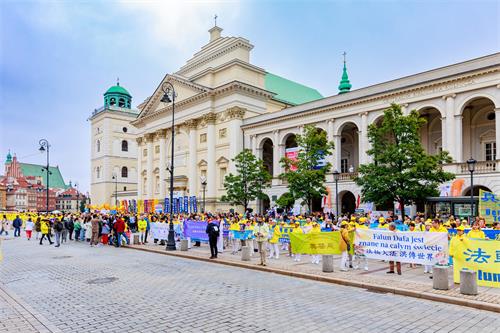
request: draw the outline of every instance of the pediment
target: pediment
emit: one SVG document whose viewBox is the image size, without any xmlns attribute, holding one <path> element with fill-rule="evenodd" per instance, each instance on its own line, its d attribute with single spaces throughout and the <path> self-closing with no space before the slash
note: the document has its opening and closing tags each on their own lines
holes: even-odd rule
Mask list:
<svg viewBox="0 0 500 333">
<path fill-rule="evenodd" d="M 164 82 L 170 82 L 174 87 L 176 94 L 175 100 L 176 104 L 192 97 L 196 95 L 210 91 L 210 88 L 204 86 L 190 81 L 187 79 L 177 74 L 167 74 L 157 87 L 152 95 L 145 103 L 137 119 L 137 121 L 147 116 L 169 107 L 172 103 L 168 103 L 161 102 L 161 98 L 163 97 L 164 93 L 162 89 Z"/>
<path fill-rule="evenodd" d="M 225 164 L 229 163 L 229 160 L 226 158 L 222 156 L 218 159 L 217 159 L 216 163 L 219 164 Z"/>
</svg>

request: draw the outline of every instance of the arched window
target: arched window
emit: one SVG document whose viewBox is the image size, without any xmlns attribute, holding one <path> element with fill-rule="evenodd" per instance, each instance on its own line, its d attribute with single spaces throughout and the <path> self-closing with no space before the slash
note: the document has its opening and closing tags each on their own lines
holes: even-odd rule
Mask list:
<svg viewBox="0 0 500 333">
<path fill-rule="evenodd" d="M 119 101 L 119 105 L 117 106 L 121 107 L 124 107 L 125 105 L 125 100 L 122 98 L 120 98 Z"/>
<path fill-rule="evenodd" d="M 100 178 L 100 167 L 97 167 L 96 170 L 96 178 Z"/>
<path fill-rule="evenodd" d="M 100 140 L 97 140 L 96 144 L 96 148 L 97 152 L 100 152 Z"/>
<path fill-rule="evenodd" d="M 127 178 L 128 176 L 128 168 L 124 166 L 123 168 L 122 166 L 121 173 L 121 177 L 123 178 Z"/>
<path fill-rule="evenodd" d="M 112 105 L 115 105 L 116 104 L 116 100 L 113 96 L 111 99 L 110 97 L 110 103 L 108 104 Z"/>
<path fill-rule="evenodd" d="M 127 152 L 128 150 L 128 141 L 124 140 L 122 140 L 121 145 L 121 149 L 122 151 Z"/>
</svg>

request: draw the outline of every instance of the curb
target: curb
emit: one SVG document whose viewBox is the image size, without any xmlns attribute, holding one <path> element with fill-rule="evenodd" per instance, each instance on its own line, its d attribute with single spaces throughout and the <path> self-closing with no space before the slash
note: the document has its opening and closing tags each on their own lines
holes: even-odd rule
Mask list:
<svg viewBox="0 0 500 333">
<path fill-rule="evenodd" d="M 469 307 L 477 309 L 500 313 L 500 305 L 467 299 L 462 299 L 450 296 L 436 294 L 426 291 L 420 292 L 399 288 L 389 287 L 339 278 L 322 276 L 268 267 L 269 266 L 259 266 L 220 259 L 214 260 L 202 257 L 193 256 L 174 251 L 170 252 L 168 251 L 142 248 L 126 245 L 124 248 L 153 253 L 206 262 L 266 272 L 278 274 L 293 277 L 352 287 L 365 289 L 370 291 L 392 293 L 392 294 L 416 298 Z"/>
</svg>

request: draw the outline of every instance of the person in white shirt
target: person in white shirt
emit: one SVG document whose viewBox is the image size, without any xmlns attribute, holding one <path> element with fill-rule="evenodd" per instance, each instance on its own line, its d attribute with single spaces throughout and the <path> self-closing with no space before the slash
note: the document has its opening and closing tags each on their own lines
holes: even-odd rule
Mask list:
<svg viewBox="0 0 500 333">
<path fill-rule="evenodd" d="M 25 224 L 25 229 L 26 235 L 28 240 L 30 240 L 32 236 L 32 232 L 34 227 L 34 223 L 31 218 L 28 218 L 28 222 L 27 220 Z"/>
</svg>

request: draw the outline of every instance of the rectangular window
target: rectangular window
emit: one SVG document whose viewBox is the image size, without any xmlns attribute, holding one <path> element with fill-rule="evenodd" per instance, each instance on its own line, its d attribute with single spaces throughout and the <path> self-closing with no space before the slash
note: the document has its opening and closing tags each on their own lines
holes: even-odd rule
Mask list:
<svg viewBox="0 0 500 333">
<path fill-rule="evenodd" d="M 220 168 L 220 187 L 223 188 L 224 186 L 224 180 L 227 173 L 227 168 L 223 167 L 224 168 Z"/>
<path fill-rule="evenodd" d="M 145 149 L 147 148 L 143 149 L 143 156 L 146 157 L 147 155 L 147 149 Z"/>
<path fill-rule="evenodd" d="M 221 129 L 219 131 L 219 138 L 226 138 L 227 134 L 227 129 L 225 128 Z"/>
<path fill-rule="evenodd" d="M 489 143 L 485 143 L 485 160 L 487 161 L 491 161 L 496 159 L 496 142 L 487 142 Z"/>
<path fill-rule="evenodd" d="M 341 159 L 341 173 L 347 173 L 348 171 L 348 159 Z"/>
<path fill-rule="evenodd" d="M 200 133 L 200 143 L 205 143 L 207 140 L 207 135 L 206 133 L 202 133 L 201 135 Z"/>
<path fill-rule="evenodd" d="M 160 153 L 160 146 L 158 145 L 156 146 L 155 147 L 155 153 L 158 154 Z"/>
</svg>

